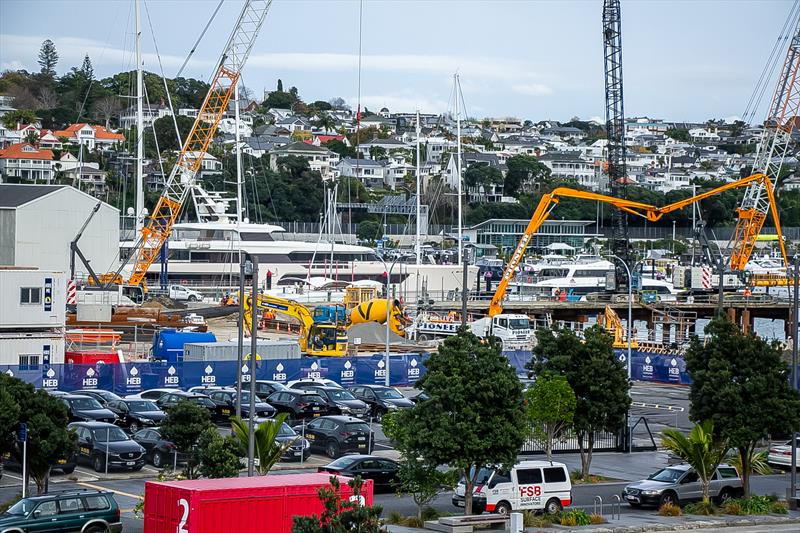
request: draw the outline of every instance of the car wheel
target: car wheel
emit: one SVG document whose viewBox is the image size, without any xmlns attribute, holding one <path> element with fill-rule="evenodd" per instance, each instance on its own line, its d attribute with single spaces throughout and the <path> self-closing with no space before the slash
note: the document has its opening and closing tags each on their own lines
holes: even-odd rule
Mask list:
<svg viewBox="0 0 800 533">
<path fill-rule="evenodd" d="M 138 422 L 132 421 L 129 425 L 129 431 L 131 434 L 135 433 L 139 431 L 140 427 Z"/>
<path fill-rule="evenodd" d="M 94 526 L 90 526 L 84 530 L 84 533 L 106 533 L 108 530 L 108 528 L 98 525 L 92 525 Z"/>
<path fill-rule="evenodd" d="M 196 302 L 197 300 L 197 299 L 194 295 L 190 295 L 188 299 L 189 302 Z"/>
<path fill-rule="evenodd" d="M 509 503 L 505 501 L 500 501 L 495 507 L 495 513 L 501 515 L 506 516 L 510 516 L 511 511 L 511 507 Z"/>
<path fill-rule="evenodd" d="M 552 515 L 559 513 L 562 509 L 562 505 L 559 499 L 553 498 L 546 503 L 545 508 L 545 512 Z"/>
<path fill-rule="evenodd" d="M 726 487 L 721 490 L 717 499 L 719 504 L 721 504 L 734 497 L 733 493 L 730 489 Z"/>
<path fill-rule="evenodd" d="M 164 457 L 162 453 L 157 451 L 155 453 L 154 451 L 152 458 L 152 462 L 154 466 L 155 467 L 161 469 L 164 464 Z"/>
<path fill-rule="evenodd" d="M 75 469 L 75 467 L 73 466 L 68 466 L 70 467 L 65 467 L 61 469 L 64 475 L 68 475 L 73 473 Z"/>
<path fill-rule="evenodd" d="M 677 496 L 674 492 L 669 491 L 664 493 L 661 497 L 659 502 L 659 506 L 662 506 L 668 503 L 672 505 L 679 506 L 679 500 Z"/>
<path fill-rule="evenodd" d="M 99 455 L 95 455 L 92 461 L 93 467 L 96 472 L 103 472 L 104 470 L 104 466 L 105 466 L 103 458 Z"/>
<path fill-rule="evenodd" d="M 329 441 L 326 446 L 325 450 L 327 457 L 334 459 L 338 457 L 340 453 L 340 449 L 339 444 L 335 441 Z"/>
</svg>

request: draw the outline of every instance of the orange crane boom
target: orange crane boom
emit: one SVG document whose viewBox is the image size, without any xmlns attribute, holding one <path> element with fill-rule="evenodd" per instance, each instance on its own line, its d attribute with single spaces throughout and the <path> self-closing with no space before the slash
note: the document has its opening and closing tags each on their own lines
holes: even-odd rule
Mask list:
<svg viewBox="0 0 800 533">
<path fill-rule="evenodd" d="M 562 197 L 590 200 L 606 203 L 631 214 L 644 218 L 650 222 L 656 222 L 666 214 L 677 211 L 694 203 L 732 189 L 760 185 L 767 193 L 767 199 L 776 229 L 779 245 L 785 262 L 788 262 L 771 181 L 765 174 L 755 174 L 662 207 L 569 188 L 559 187 L 542 197 L 512 256 L 507 264 L 500 282 L 491 300 L 488 315 L 495 316 L 503 311 L 502 303 L 509 284 L 515 273 L 533 236 L 547 219 Z"/>
</svg>

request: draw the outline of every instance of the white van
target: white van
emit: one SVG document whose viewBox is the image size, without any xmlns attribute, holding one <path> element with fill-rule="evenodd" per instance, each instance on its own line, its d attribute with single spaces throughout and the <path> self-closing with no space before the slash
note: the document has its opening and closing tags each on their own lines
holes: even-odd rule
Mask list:
<svg viewBox="0 0 800 533">
<path fill-rule="evenodd" d="M 497 469 L 485 468 L 479 474 L 473 496 L 473 512 L 478 514 L 485 511 L 503 514 L 520 510 L 542 510 L 552 514 L 571 504 L 571 482 L 567 468 L 563 463 L 543 461 L 525 461 L 515 464 L 510 472 Z M 462 480 L 456 488 L 452 501 L 455 506 L 464 507 L 465 486 Z"/>
</svg>

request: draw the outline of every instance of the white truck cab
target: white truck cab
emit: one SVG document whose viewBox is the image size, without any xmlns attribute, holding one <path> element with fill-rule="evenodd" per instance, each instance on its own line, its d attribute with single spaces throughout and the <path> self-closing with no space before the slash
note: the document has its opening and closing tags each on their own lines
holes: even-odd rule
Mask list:
<svg viewBox="0 0 800 533">
<path fill-rule="evenodd" d="M 530 322 L 530 318 L 524 314 L 501 313 L 492 317 L 485 317 L 477 320 L 471 323 L 470 327 L 473 333 L 480 337 L 485 337 L 490 334 L 502 340 L 503 350 L 531 350 L 534 337 Z"/>
<path fill-rule="evenodd" d="M 199 292 L 181 285 L 169 285 L 169 298 L 178 301 L 188 301 L 192 302 L 197 301 L 202 301 L 203 297 Z"/>
</svg>

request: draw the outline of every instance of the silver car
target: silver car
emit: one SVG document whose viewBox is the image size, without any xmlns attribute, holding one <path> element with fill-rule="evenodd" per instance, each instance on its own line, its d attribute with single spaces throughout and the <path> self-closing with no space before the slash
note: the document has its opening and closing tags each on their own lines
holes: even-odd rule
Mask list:
<svg viewBox="0 0 800 533">
<path fill-rule="evenodd" d="M 681 505 L 688 502 L 701 500 L 703 496 L 702 484 L 696 472 L 688 464 L 680 464 L 666 467 L 653 474 L 646 479 L 627 485 L 622 492 L 622 498 L 635 508 L 644 505 L 654 505 L 659 506 L 669 503 L 676 505 Z M 735 467 L 725 464 L 719 466 L 713 476 L 709 487 L 710 497 L 719 502 L 732 497 L 740 497 L 743 493 L 742 482 Z"/>
</svg>

